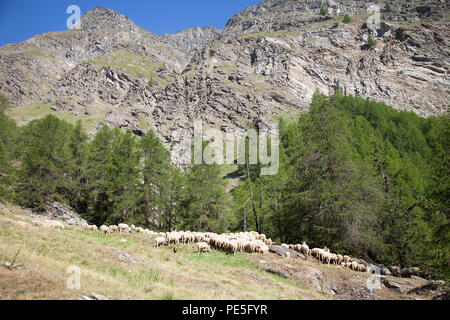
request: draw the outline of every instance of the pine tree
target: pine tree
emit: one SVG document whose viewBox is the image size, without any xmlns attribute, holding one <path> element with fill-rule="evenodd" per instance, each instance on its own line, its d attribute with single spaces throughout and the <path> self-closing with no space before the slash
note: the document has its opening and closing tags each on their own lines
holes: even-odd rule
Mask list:
<svg viewBox="0 0 450 320">
<path fill-rule="evenodd" d="M 130 131 L 123 133 L 119 128 L 111 129 L 104 125 L 97 133 L 89 147 L 88 151 L 86 171 L 87 179 L 88 212 L 86 216 L 90 220 L 99 224 L 107 223 L 114 224 L 127 221 L 134 218 L 138 213 L 138 207 L 140 183 L 140 154 L 137 139 Z"/>
<path fill-rule="evenodd" d="M 15 157 L 15 141 L 17 132 L 17 128 L 14 122 L 9 119 L 1 110 L 0 112 L 0 199 L 7 199 L 11 198 L 13 191 L 11 187 L 14 177 L 14 171 L 13 160 Z"/>
<path fill-rule="evenodd" d="M 66 198 L 71 206 L 78 211 L 85 211 L 87 203 L 84 198 L 83 191 L 86 181 L 86 161 L 88 142 L 88 138 L 83 129 L 80 119 L 76 124 L 70 136 L 66 145 L 67 161 L 67 168 L 65 184 Z"/>
<path fill-rule="evenodd" d="M 60 200 L 64 196 L 60 193 L 66 179 L 65 174 L 67 167 L 67 155 L 65 152 L 65 145 L 73 128 L 71 125 L 51 115 L 42 119 L 33 121 L 25 127 L 21 139 L 23 143 L 21 146 L 22 150 L 21 164 L 18 187 L 20 202 L 26 206 L 33 207 L 39 210 L 44 210 L 47 203 L 56 200 Z"/>
<path fill-rule="evenodd" d="M 216 164 L 198 164 L 191 167 L 188 171 L 186 179 L 186 187 L 185 198 L 180 207 L 182 223 L 180 227 L 187 229 L 221 232 L 227 231 L 232 223 L 231 204 L 231 199 L 225 188 L 226 183 L 223 177 L 223 168 Z M 203 142 L 203 149 L 207 146 L 206 142 Z"/>
<path fill-rule="evenodd" d="M 182 201 L 184 181 L 184 174 L 177 168 L 171 164 L 169 152 L 164 147 L 156 136 L 150 130 L 141 141 L 140 146 L 143 156 L 143 181 L 141 201 L 142 222 L 146 225 L 150 225 L 159 229 L 172 230 L 178 221 L 176 211 L 178 204 Z"/>
</svg>

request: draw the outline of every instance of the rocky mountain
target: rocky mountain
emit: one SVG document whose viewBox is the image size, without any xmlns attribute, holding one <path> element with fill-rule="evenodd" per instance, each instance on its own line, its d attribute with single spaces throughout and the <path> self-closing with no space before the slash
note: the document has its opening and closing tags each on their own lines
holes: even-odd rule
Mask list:
<svg viewBox="0 0 450 320">
<path fill-rule="evenodd" d="M 128 18 L 109 9 L 97 8 L 86 13 L 81 20 L 80 29 L 42 34 L 18 44 L 10 44 L 0 48 L 0 92 L 9 97 L 12 105 L 8 113 L 21 124 L 50 113 L 55 114 L 68 120 L 81 119 L 92 134 L 103 124 L 130 129 L 138 135 L 152 129 L 165 142 L 176 148 L 181 138 L 180 129 L 192 130 L 194 120 L 202 120 L 205 128 L 230 129 L 247 128 L 250 123 L 270 124 L 276 115 L 306 111 L 316 89 L 327 95 L 335 90 L 381 101 L 403 110 L 411 110 L 423 116 L 438 114 L 448 108 L 450 51 L 449 46 L 449 2 L 444 0 L 411 1 L 393 0 L 388 11 L 381 7 L 380 24 L 367 24 L 377 2 L 338 0 L 266 0 L 232 17 L 223 31 L 209 27 L 184 30 L 175 35 L 158 36 L 137 26 Z M 368 45 L 369 34 L 376 41 L 372 47 Z M 343 23 L 344 14 L 351 16 L 351 22 Z"/>
<path fill-rule="evenodd" d="M 207 26 L 202 28 L 198 27 L 194 28 L 185 29 L 176 34 L 165 34 L 162 38 L 163 41 L 173 46 L 182 50 L 190 56 L 195 50 L 204 46 L 210 43 L 220 36 L 222 30 L 209 26 Z"/>
</svg>

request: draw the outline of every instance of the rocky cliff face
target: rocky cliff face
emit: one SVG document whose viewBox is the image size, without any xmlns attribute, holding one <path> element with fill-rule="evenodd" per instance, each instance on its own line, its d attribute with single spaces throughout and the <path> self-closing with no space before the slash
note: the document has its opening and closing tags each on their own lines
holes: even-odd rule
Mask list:
<svg viewBox="0 0 450 320">
<path fill-rule="evenodd" d="M 0 48 L 0 92 L 8 96 L 13 106 L 8 112 L 22 124 L 51 112 L 68 120 L 81 119 L 92 133 L 104 124 L 133 130 L 138 135 L 152 128 L 163 141 L 175 147 L 180 139 L 179 128 L 192 129 L 194 120 L 202 120 L 205 128 L 228 129 L 246 128 L 251 123 L 269 123 L 275 115 L 306 110 L 316 89 L 327 95 L 336 90 L 384 102 L 401 110 L 411 110 L 423 116 L 438 114 L 448 107 L 449 87 L 449 3 L 445 1 L 393 1 L 390 12 L 382 12 L 378 29 L 365 22 L 372 14 L 366 12 L 375 4 L 366 1 L 266 0 L 232 17 L 223 32 L 210 27 L 189 29 L 174 35 L 158 36 L 133 24 L 131 20 L 109 9 L 97 8 L 87 13 L 81 20 L 81 29 L 47 33 L 18 44 L 11 44 Z M 370 33 L 376 41 L 372 49 L 366 45 Z M 353 17 L 350 23 L 342 23 L 344 13 Z M 320 15 L 320 8 L 327 8 L 328 15 Z"/>
<path fill-rule="evenodd" d="M 163 41 L 177 48 L 183 50 L 190 58 L 194 51 L 212 42 L 218 38 L 223 31 L 210 26 L 207 26 L 202 28 L 198 27 L 194 28 L 185 29 L 176 34 L 166 34 L 161 37 L 162 41 Z"/>
</svg>

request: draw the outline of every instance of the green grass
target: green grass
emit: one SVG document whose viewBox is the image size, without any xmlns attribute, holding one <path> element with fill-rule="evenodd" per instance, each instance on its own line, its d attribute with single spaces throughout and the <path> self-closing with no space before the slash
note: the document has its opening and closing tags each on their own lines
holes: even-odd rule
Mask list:
<svg viewBox="0 0 450 320">
<path fill-rule="evenodd" d="M 131 76 L 136 78 L 139 75 L 145 76 L 148 80 L 153 79 L 153 81 L 159 83 L 164 86 L 167 86 L 167 81 L 157 76 L 157 70 L 163 66 L 163 62 L 156 62 L 150 61 L 148 57 L 140 55 L 130 52 L 124 50 L 120 50 L 112 54 L 107 55 L 99 59 L 90 60 L 89 62 L 96 65 L 107 66 L 113 66 L 120 67 L 129 72 Z"/>
<path fill-rule="evenodd" d="M 283 35 L 291 36 L 295 36 L 299 35 L 299 33 L 291 31 L 285 30 L 277 30 L 279 31 L 267 32 L 260 32 L 248 34 L 243 35 L 238 38 L 243 39 L 259 37 L 268 37 L 285 36 Z"/>
<path fill-rule="evenodd" d="M 61 119 L 74 124 L 77 120 L 81 120 L 84 128 L 89 132 L 93 130 L 100 121 L 104 119 L 108 111 L 106 108 L 100 106 L 96 108 L 97 107 L 90 108 L 91 114 L 85 115 L 81 107 L 78 111 L 79 115 L 75 116 L 72 112 L 58 109 L 54 112 L 51 108 L 54 103 L 53 102 L 45 104 L 37 102 L 33 102 L 23 107 L 11 108 L 6 111 L 9 116 L 19 123 L 29 119 L 33 120 L 41 118 L 51 114 Z"/>
<path fill-rule="evenodd" d="M 52 56 L 48 54 L 41 50 L 32 50 L 28 51 L 25 51 L 24 54 L 26 54 L 26 55 L 34 57 L 35 56 L 48 57 L 52 57 Z"/>
<path fill-rule="evenodd" d="M 298 121 L 299 117 L 301 112 L 298 109 L 290 108 L 288 109 L 278 116 L 275 116 L 274 119 L 277 120 L 281 118 L 288 123 L 292 123 Z"/>
</svg>

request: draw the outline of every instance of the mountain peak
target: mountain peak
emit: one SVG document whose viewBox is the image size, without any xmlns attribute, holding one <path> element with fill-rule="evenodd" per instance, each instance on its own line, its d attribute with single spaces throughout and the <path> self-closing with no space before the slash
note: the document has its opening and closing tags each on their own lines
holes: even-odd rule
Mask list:
<svg viewBox="0 0 450 320">
<path fill-rule="evenodd" d="M 81 29 L 85 31 L 100 31 L 106 28 L 117 29 L 126 29 L 130 30 L 138 27 L 127 17 L 111 9 L 101 7 L 97 7 L 93 9 L 86 12 L 81 19 Z"/>
</svg>

